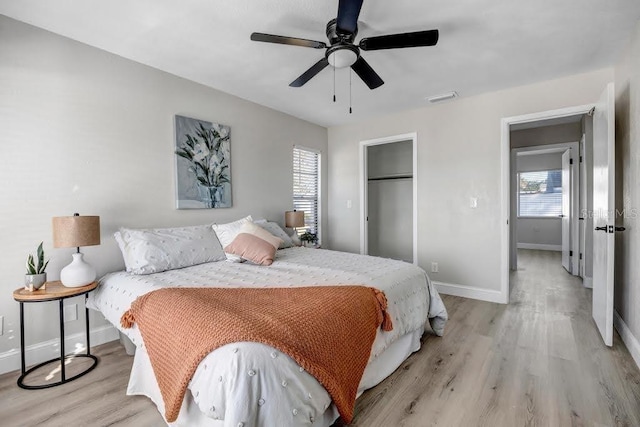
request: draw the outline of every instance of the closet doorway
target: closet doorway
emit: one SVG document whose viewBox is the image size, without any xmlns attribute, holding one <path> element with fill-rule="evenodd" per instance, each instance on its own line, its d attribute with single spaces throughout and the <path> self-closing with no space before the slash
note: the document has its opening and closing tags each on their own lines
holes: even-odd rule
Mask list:
<svg viewBox="0 0 640 427">
<path fill-rule="evenodd" d="M 360 142 L 360 169 L 361 173 L 360 210 L 360 253 L 406 261 L 417 264 L 417 135 L 412 133 L 364 141 Z"/>
</svg>

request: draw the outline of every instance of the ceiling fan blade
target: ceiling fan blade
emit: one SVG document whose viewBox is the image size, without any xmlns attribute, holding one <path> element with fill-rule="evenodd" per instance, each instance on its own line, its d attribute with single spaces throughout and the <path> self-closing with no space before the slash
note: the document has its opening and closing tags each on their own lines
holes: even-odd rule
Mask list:
<svg viewBox="0 0 640 427">
<path fill-rule="evenodd" d="M 358 59 L 351 67 L 370 89 L 375 89 L 384 84 L 384 81 L 380 77 L 362 57 L 359 57 Z"/>
<path fill-rule="evenodd" d="M 428 46 L 432 46 L 437 44 L 439 37 L 439 30 L 429 30 L 425 31 L 379 36 L 362 39 L 359 44 L 360 49 L 367 51 L 389 49 L 415 47 Z"/>
<path fill-rule="evenodd" d="M 323 58 L 320 60 L 306 71 L 288 86 L 295 87 L 300 87 L 307 83 L 308 81 L 330 64 L 326 58 Z"/>
<path fill-rule="evenodd" d="M 251 34 L 251 40 L 256 41 L 289 45 L 322 49 L 327 47 L 325 43 L 323 42 L 305 39 L 261 33 L 255 32 Z"/>
<path fill-rule="evenodd" d="M 357 22 L 363 2 L 363 0 L 339 0 L 339 3 L 337 17 L 337 28 L 340 32 L 354 34 L 357 32 Z"/>
</svg>

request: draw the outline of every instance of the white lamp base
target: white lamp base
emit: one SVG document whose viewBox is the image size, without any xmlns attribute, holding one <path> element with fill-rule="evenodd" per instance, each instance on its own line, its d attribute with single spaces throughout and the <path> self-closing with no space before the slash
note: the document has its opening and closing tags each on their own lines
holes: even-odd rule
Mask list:
<svg viewBox="0 0 640 427">
<path fill-rule="evenodd" d="M 96 277 L 96 272 L 94 268 L 83 260 L 83 253 L 74 253 L 72 255 L 73 259 L 71 263 L 62 269 L 60 273 L 60 279 L 63 285 L 67 287 L 79 287 L 87 285 L 93 282 Z"/>
<path fill-rule="evenodd" d="M 290 236 L 294 246 L 302 246 L 302 242 L 301 242 L 297 233 L 297 231 L 294 227 L 294 231 L 293 235 Z"/>
</svg>

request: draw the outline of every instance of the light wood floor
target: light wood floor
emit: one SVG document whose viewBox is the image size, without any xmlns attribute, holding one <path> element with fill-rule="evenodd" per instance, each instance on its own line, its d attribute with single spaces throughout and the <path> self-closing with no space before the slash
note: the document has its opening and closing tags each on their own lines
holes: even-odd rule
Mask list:
<svg viewBox="0 0 640 427">
<path fill-rule="evenodd" d="M 581 282 L 563 271 L 558 252 L 520 251 L 520 270 L 512 274 L 511 304 L 503 305 L 444 296 L 450 318 L 444 338 L 425 336 L 422 350 L 411 356 L 394 374 L 358 399 L 353 426 L 364 427 L 391 426 L 640 426 L 640 372 L 616 333 L 612 349 L 604 346 L 591 318 L 591 292 L 583 288 Z M 0 375 L 0 425 L 24 426 L 155 426 L 162 425 L 162 419 L 153 404 L 147 398 L 124 396 L 132 360 L 117 343 L 109 343 L 94 349 L 100 360 L 98 368 L 86 376 L 66 385 L 43 391 L 23 391 L 15 385 L 16 373 Z"/>
</svg>

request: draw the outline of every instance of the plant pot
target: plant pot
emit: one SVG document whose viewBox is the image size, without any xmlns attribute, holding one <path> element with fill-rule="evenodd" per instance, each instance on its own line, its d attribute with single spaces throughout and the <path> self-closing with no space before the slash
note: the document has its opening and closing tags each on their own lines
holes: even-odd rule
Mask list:
<svg viewBox="0 0 640 427">
<path fill-rule="evenodd" d="M 46 273 L 47 272 L 39 274 L 25 274 L 25 288 L 32 290 L 37 290 L 41 288 L 45 283 L 47 278 Z"/>
</svg>

